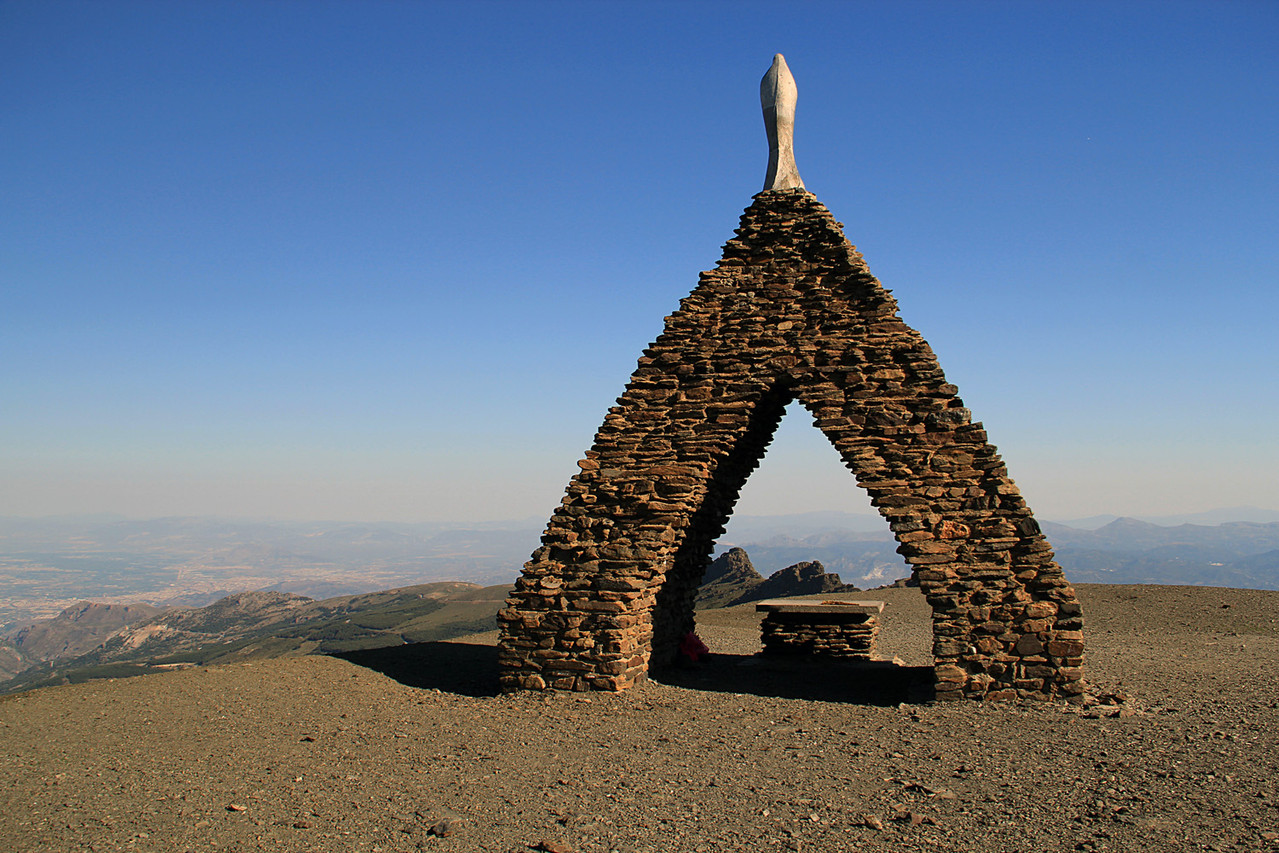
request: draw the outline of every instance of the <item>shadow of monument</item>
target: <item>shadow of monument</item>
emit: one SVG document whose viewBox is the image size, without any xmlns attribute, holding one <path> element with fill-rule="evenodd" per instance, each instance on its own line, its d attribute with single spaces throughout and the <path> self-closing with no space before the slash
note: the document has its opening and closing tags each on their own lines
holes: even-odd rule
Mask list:
<svg viewBox="0 0 1279 853">
<path fill-rule="evenodd" d="M 691 689 L 772 697 L 882 706 L 928 702 L 934 699 L 934 670 L 932 666 L 905 666 L 886 661 L 855 661 L 801 656 L 716 654 L 695 666 L 665 668 L 652 674 L 652 679 L 663 684 Z"/>
<path fill-rule="evenodd" d="M 932 666 L 902 666 L 885 661 L 864 662 L 794 656 L 780 656 L 715 654 L 696 666 L 667 668 L 652 673 L 652 681 L 693 690 L 783 698 L 885 706 L 926 702 L 934 699 Z M 446 642 L 428 642 L 337 653 L 330 655 L 377 672 L 412 688 L 431 689 L 473 697 L 498 696 L 498 647 L 489 645 Z"/>
<path fill-rule="evenodd" d="M 492 697 L 498 695 L 498 647 L 490 645 L 445 642 L 425 642 L 337 653 L 330 655 L 380 673 L 409 687 L 431 689 L 473 697 Z"/>
</svg>

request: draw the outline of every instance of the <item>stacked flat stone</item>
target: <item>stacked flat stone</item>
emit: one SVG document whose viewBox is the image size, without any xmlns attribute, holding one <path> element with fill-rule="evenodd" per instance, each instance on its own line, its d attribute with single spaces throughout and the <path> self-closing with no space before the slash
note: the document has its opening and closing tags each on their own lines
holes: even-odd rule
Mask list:
<svg viewBox="0 0 1279 853">
<path fill-rule="evenodd" d="M 766 613 L 761 626 L 761 636 L 764 653 L 778 655 L 811 655 L 857 659 L 871 659 L 875 652 L 875 644 L 880 628 L 878 616 L 884 609 L 884 602 L 798 602 L 791 600 L 777 599 L 759 602 L 755 610 Z"/>
<path fill-rule="evenodd" d="M 707 272 L 645 353 L 618 403 L 610 409 L 500 616 L 502 689 L 620 690 L 643 679 L 649 668 L 674 662 L 680 638 L 693 629 L 695 593 L 744 482 L 760 462 L 787 405 L 796 399 L 809 411 L 891 528 L 932 609 L 937 698 L 1079 697 L 1083 692 L 1081 609 L 1036 522 L 979 422 L 975 424 L 925 341 L 899 318 L 895 299 L 879 284 L 826 208 L 803 188 L 758 193 L 715 269 Z"/>
</svg>

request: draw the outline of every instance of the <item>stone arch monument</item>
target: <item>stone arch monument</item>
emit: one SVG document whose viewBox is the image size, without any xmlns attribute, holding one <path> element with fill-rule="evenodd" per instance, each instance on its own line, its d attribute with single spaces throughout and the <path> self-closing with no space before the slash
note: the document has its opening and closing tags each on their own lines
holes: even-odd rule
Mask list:
<svg viewBox="0 0 1279 853">
<path fill-rule="evenodd" d="M 898 317 L 896 301 L 872 274 L 829 211 L 803 186 L 790 151 L 796 90 L 780 54 L 761 86 L 771 156 L 765 190 L 755 196 L 716 268 L 706 272 L 642 357 L 624 392 L 606 417 L 499 617 L 503 689 L 621 690 L 645 678 L 649 667 L 673 663 L 679 640 L 694 627 L 694 596 L 742 486 L 759 463 L 788 404 L 800 401 L 889 524 L 933 611 L 936 698 L 1071 698 L 1084 693 L 1081 609 L 1044 536 L 980 423 L 975 424 L 923 338 Z"/>
</svg>

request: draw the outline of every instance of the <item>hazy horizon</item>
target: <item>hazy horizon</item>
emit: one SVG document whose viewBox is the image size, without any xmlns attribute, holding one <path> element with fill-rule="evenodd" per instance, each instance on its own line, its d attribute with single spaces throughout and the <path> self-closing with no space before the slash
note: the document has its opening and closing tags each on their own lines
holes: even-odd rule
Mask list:
<svg viewBox="0 0 1279 853">
<path fill-rule="evenodd" d="M 0 514 L 0 519 L 36 522 L 61 522 L 72 524 L 140 523 L 189 519 L 231 524 L 330 525 L 384 525 L 408 527 L 437 527 L 442 530 L 476 528 L 488 528 L 506 530 L 525 528 L 543 528 L 550 515 L 480 519 L 398 521 L 385 519 L 295 518 L 264 516 L 208 515 L 172 515 L 142 516 L 103 512 L 99 513 L 49 515 Z M 1218 507 L 1196 512 L 1160 516 L 1106 513 L 1068 518 L 1037 517 L 1042 521 L 1084 528 L 1107 523 L 1112 520 L 1128 518 L 1164 526 L 1188 523 L 1208 526 L 1226 523 L 1279 523 L 1279 510 L 1248 506 L 1235 507 Z M 755 514 L 734 512 L 729 520 L 729 531 L 721 539 L 730 538 L 733 521 L 778 521 L 787 519 L 806 520 L 811 524 L 845 522 L 854 524 L 856 530 L 889 530 L 886 520 L 872 507 L 863 512 L 837 509 L 808 510 L 800 512 Z"/>
<path fill-rule="evenodd" d="M 775 52 L 784 52 L 799 86 L 795 149 L 800 172 L 899 302 L 903 319 L 927 339 L 1039 518 L 1163 517 L 1242 505 L 1279 511 L 1278 395 L 1268 373 L 1279 361 L 1279 113 L 1279 5 L 1249 2 L 1092 4 L 804 3 L 778 14 L 775 4 L 368 3 L 70 2 L 0 4 L 0 283 L 0 515 L 35 516 L 102 513 L 438 522 L 547 518 L 644 348 L 716 259 L 763 179 L 767 157 L 757 87 Z M 866 498 L 804 412 L 792 408 L 735 514 L 870 510 Z"/>
</svg>

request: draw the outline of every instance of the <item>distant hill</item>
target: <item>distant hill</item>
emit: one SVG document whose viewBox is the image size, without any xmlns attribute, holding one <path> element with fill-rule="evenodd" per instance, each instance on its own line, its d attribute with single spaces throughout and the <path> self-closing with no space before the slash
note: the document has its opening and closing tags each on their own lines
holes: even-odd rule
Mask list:
<svg viewBox="0 0 1279 853">
<path fill-rule="evenodd" d="M 1099 548 L 1119 552 L 1134 552 L 1170 545 L 1191 545 L 1214 548 L 1224 555 L 1240 556 L 1279 548 L 1279 522 L 1232 522 L 1210 525 L 1184 523 L 1172 526 L 1159 525 L 1129 517 L 1120 517 L 1096 529 L 1088 530 L 1050 522 L 1041 522 L 1044 532 L 1058 546 Z"/>
<path fill-rule="evenodd" d="M 10 692 L 53 684 L 141 674 L 157 670 L 304 654 L 322 654 L 437 640 L 494 628 L 496 614 L 509 590 L 509 586 L 482 587 L 472 583 L 444 582 L 319 601 L 278 591 L 254 591 L 238 593 L 201 608 L 170 608 L 120 626 L 89 650 L 24 662 L 28 665 L 0 685 L 0 692 Z M 76 619 L 65 613 L 20 632 L 24 638 L 41 637 L 46 653 L 63 638 L 70 653 L 87 643 L 87 633 L 75 631 Z M 5 647 L 21 651 L 23 647 L 13 636 Z M 101 609 L 103 605 L 87 605 L 86 613 Z"/>
<path fill-rule="evenodd" d="M 19 631 L 12 637 L 12 643 L 28 660 L 38 661 L 77 656 L 97 647 L 109 636 L 127 625 L 152 618 L 163 612 L 161 608 L 144 604 L 119 605 L 82 602 L 65 610 L 53 619 L 43 621 Z"/>
<path fill-rule="evenodd" d="M 1184 524 L 1215 525 L 1237 522 L 1267 523 L 1279 522 L 1279 511 L 1250 507 L 1218 508 L 1200 512 L 1160 516 L 1135 516 L 1137 520 L 1156 525 L 1166 527 Z M 1057 522 L 1076 529 L 1096 529 L 1120 518 L 1135 518 L 1131 516 L 1099 515 L 1086 518 L 1066 520 Z"/>
<path fill-rule="evenodd" d="M 33 663 L 28 660 L 7 640 L 0 639 L 0 693 L 3 689 L 2 684 L 30 667 Z"/>
</svg>

